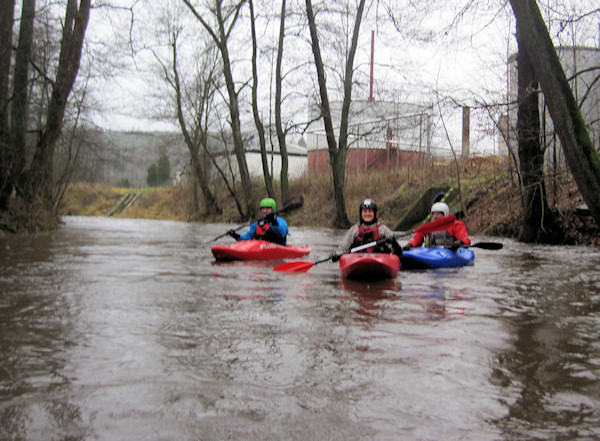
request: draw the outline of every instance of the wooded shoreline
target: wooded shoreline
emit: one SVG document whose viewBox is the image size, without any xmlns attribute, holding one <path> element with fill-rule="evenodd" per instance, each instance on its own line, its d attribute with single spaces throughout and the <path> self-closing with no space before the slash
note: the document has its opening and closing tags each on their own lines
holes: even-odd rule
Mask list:
<svg viewBox="0 0 600 441">
<path fill-rule="evenodd" d="M 436 166 L 426 170 L 404 170 L 392 172 L 348 176 L 346 197 L 349 218 L 353 223 L 356 219 L 358 206 L 361 200 L 367 197 L 375 199 L 380 206 L 380 220 L 393 228 L 412 205 L 428 188 L 435 187 L 460 188 L 462 195 L 449 203 L 454 211 L 462 211 L 470 234 L 514 238 L 518 238 L 522 215 L 521 198 L 518 184 L 503 163 L 494 158 L 480 158 L 464 167 L 459 186 L 451 166 Z M 117 188 L 94 184 L 74 183 L 67 192 L 61 211 L 63 215 L 107 216 L 123 196 L 130 192 L 142 193 L 131 205 L 121 212 L 111 214 L 115 217 L 162 219 L 205 222 L 244 223 L 240 218 L 233 202 L 224 197 L 219 201 L 224 208 L 223 214 L 208 216 L 201 213 L 195 215 L 191 212 L 192 190 L 185 186 L 172 186 L 141 190 Z M 600 230 L 591 216 L 578 209 L 584 201 L 572 180 L 564 176 L 559 181 L 550 181 L 551 206 L 560 215 L 562 231 L 556 234 L 557 241 L 552 244 L 588 244 L 600 246 Z M 330 175 L 324 174 L 310 177 L 303 177 L 291 181 L 291 193 L 304 195 L 304 206 L 299 209 L 283 215 L 291 225 L 330 227 L 333 209 L 331 200 L 333 192 Z M 257 193 L 260 197 L 267 196 L 265 190 L 257 182 Z M 276 194 L 275 198 L 280 205 L 284 204 Z"/>
</svg>

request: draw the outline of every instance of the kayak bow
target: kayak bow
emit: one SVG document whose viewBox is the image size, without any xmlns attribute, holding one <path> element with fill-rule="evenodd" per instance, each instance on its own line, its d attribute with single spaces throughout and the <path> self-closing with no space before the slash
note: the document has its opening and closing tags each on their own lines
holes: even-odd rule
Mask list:
<svg viewBox="0 0 600 441">
<path fill-rule="evenodd" d="M 400 268 L 400 260 L 397 255 L 384 253 L 352 253 L 342 255 L 339 262 L 340 274 L 342 278 L 348 278 L 367 281 L 381 280 L 387 278 L 395 278 Z"/>
<path fill-rule="evenodd" d="M 270 242 L 257 240 L 250 240 L 246 241 L 240 241 L 227 245 L 219 245 L 211 247 L 211 251 L 216 260 L 220 261 L 243 260 L 276 260 L 301 257 L 307 255 L 311 252 L 311 247 L 306 245 L 301 246 L 287 245 L 285 246 Z"/>
<path fill-rule="evenodd" d="M 418 269 L 441 268 L 453 268 L 474 265 L 474 252 L 467 248 L 458 248 L 455 253 L 452 250 L 444 248 L 415 248 L 403 252 L 401 259 L 402 269 Z"/>
</svg>

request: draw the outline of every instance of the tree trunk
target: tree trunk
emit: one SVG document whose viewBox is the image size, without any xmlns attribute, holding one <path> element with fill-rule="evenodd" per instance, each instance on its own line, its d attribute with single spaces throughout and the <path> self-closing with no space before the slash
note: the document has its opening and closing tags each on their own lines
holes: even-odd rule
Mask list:
<svg viewBox="0 0 600 441">
<path fill-rule="evenodd" d="M 274 193 L 272 181 L 272 175 L 269 166 L 267 157 L 264 126 L 259 115 L 258 102 L 258 82 L 257 59 L 257 44 L 253 1 L 249 0 L 251 32 L 252 36 L 252 72 L 253 76 L 252 93 L 252 106 L 254 119 L 258 134 L 258 138 L 260 147 L 263 173 L 266 189 L 269 197 L 274 198 Z"/>
<path fill-rule="evenodd" d="M 218 24 L 218 31 L 216 32 L 211 28 L 201 15 L 194 7 L 189 0 L 184 0 L 184 2 L 210 35 L 217 46 L 221 54 L 223 63 L 223 73 L 228 94 L 234 150 L 238 166 L 243 191 L 245 198 L 245 213 L 241 216 L 246 219 L 256 217 L 256 206 L 254 192 L 247 165 L 241 129 L 238 95 L 235 89 L 235 85 L 232 72 L 227 42 L 230 34 L 233 29 L 245 0 L 240 0 L 227 15 L 231 19 L 226 32 L 225 28 L 226 24 L 222 14 L 222 0 L 214 0 L 214 6 L 213 13 L 215 14 Z"/>
<path fill-rule="evenodd" d="M 519 30 L 517 37 L 520 46 L 525 48 L 533 66 L 536 76 L 539 80 L 551 116 L 553 121 L 555 130 L 559 137 L 568 164 L 579 189 L 597 224 L 600 225 L 600 157 L 591 140 L 579 108 L 561 65 L 557 54 L 535 0 L 510 0 L 514 14 L 519 24 Z"/>
<path fill-rule="evenodd" d="M 281 198 L 283 202 L 289 199 L 288 162 L 288 155 L 284 129 L 282 125 L 281 110 L 282 88 L 282 62 L 284 45 L 286 10 L 286 0 L 282 0 L 277 56 L 276 66 L 275 93 L 275 123 L 281 160 L 280 184 L 281 190 Z"/>
<path fill-rule="evenodd" d="M 361 0 L 357 9 L 350 49 L 346 61 L 344 81 L 344 94 L 340 125 L 339 146 L 336 142 L 333 130 L 333 124 L 328 96 L 324 65 L 322 58 L 311 0 L 306 0 L 307 14 L 318 81 L 321 100 L 321 110 L 324 122 L 333 177 L 335 206 L 333 224 L 336 228 L 347 228 L 350 224 L 347 215 L 344 193 L 345 183 L 345 166 L 347 149 L 349 112 L 351 100 L 352 80 L 354 65 L 354 59 L 358 42 L 358 38 L 365 1 Z"/>
<path fill-rule="evenodd" d="M 230 100 L 229 103 L 234 150 L 236 158 L 245 200 L 245 219 L 256 217 L 256 206 L 252 183 L 249 174 L 245 153 L 244 143 L 242 137 L 239 111 L 238 96 L 236 92 L 228 53 L 227 49 L 223 49 L 226 54 L 223 55 L 224 69 L 224 75 Z"/>
<path fill-rule="evenodd" d="M 183 95 L 178 65 L 177 37 L 175 34 L 171 43 L 172 55 L 173 87 L 175 91 L 175 97 L 177 118 L 186 144 L 190 153 L 192 169 L 195 179 L 203 194 L 205 204 L 205 209 L 208 214 L 221 214 L 222 211 L 210 189 L 208 180 L 199 154 L 200 146 L 206 144 L 206 130 L 202 129 L 203 119 L 203 115 L 207 114 L 211 94 L 210 90 L 213 82 L 212 77 L 213 70 L 209 69 L 208 79 L 197 87 L 203 87 L 203 93 L 199 95 L 198 103 L 194 103 L 198 108 L 195 121 L 194 136 L 191 135 L 184 114 Z M 199 209 L 197 190 L 195 183 L 193 187 L 194 197 L 194 216 L 197 216 Z"/>
<path fill-rule="evenodd" d="M 8 144 L 5 137 L 8 132 L 8 121 L 9 85 L 10 71 L 12 56 L 12 35 L 14 23 L 14 13 L 16 0 L 0 0 L 0 140 L 1 144 L 0 153 L 2 158 Z M 6 170 L 2 161 L 2 169 Z"/>
<path fill-rule="evenodd" d="M 205 203 L 205 207 L 207 214 L 221 214 L 222 210 L 219 205 L 210 189 L 208 181 L 199 153 L 199 148 L 196 144 L 191 151 L 192 161 L 192 166 L 199 186 L 203 195 Z M 206 134 L 202 134 L 203 139 L 206 139 Z"/>
<path fill-rule="evenodd" d="M 15 58 L 13 85 L 13 95 L 11 101 L 10 133 L 9 146 L 9 157 L 8 161 L 11 177 L 9 181 L 9 189 L 17 185 L 26 167 L 26 140 L 28 113 L 29 91 L 29 70 L 34 34 L 35 0 L 23 0 L 18 48 Z"/>
<path fill-rule="evenodd" d="M 520 46 L 517 56 L 518 72 L 518 117 L 517 121 L 518 149 L 523 191 L 523 221 L 519 237 L 520 241 L 528 243 L 545 242 L 548 238 L 548 231 L 546 227 L 550 222 L 552 216 L 548 208 L 544 178 L 544 152 L 540 144 L 540 126 L 538 88 L 538 83 L 526 50 Z M 517 19 L 517 34 L 519 34 L 519 23 Z"/>
<path fill-rule="evenodd" d="M 256 218 L 256 205 L 252 182 L 250 178 L 245 154 L 245 150 L 242 136 L 238 98 L 233 77 L 227 43 L 228 35 L 225 31 L 225 24 L 221 12 L 221 0 L 216 0 L 217 6 L 217 15 L 219 26 L 219 40 L 218 45 L 222 55 L 224 76 L 229 98 L 229 104 L 234 151 L 236 158 L 246 205 L 245 210 L 245 218 Z M 242 1 L 239 5 L 237 12 L 241 7 Z"/>
<path fill-rule="evenodd" d="M 8 206 L 8 201 L 14 184 L 12 163 L 13 151 L 12 144 L 10 138 L 9 120 L 8 116 L 10 99 L 9 90 L 10 69 L 11 67 L 14 18 L 15 0 L 0 0 L 0 169 L 2 173 L 0 177 L 0 211 L 6 210 Z"/>
<path fill-rule="evenodd" d="M 54 150 L 61 134 L 66 104 L 79 70 L 81 54 L 91 6 L 91 0 L 81 0 L 78 8 L 76 0 L 68 0 L 66 14 L 63 28 L 60 55 L 56 76 L 46 115 L 46 126 L 40 136 L 32 162 L 28 187 L 31 191 L 28 195 L 30 202 L 40 197 L 43 203 L 52 203 Z"/>
</svg>

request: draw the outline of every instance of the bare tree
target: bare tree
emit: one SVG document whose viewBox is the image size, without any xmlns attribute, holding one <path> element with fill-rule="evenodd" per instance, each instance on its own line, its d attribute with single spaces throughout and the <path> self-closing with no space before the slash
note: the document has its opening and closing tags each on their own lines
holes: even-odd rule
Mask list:
<svg viewBox="0 0 600 441">
<path fill-rule="evenodd" d="M 281 4 L 280 23 L 277 51 L 277 56 L 275 76 L 275 101 L 274 105 L 275 121 L 275 125 L 281 159 L 281 164 L 280 183 L 282 200 L 288 200 L 290 195 L 289 187 L 288 172 L 289 164 L 286 140 L 286 134 L 283 129 L 281 108 L 282 102 L 282 63 L 284 47 L 286 12 L 286 0 L 282 0 Z"/>
<path fill-rule="evenodd" d="M 519 32 L 517 36 L 520 45 L 526 50 L 545 97 L 554 126 L 560 140 L 565 156 L 578 187 L 596 222 L 600 225 L 600 157 L 591 140 L 579 108 L 564 72 L 542 16 L 535 0 L 509 0 L 519 25 Z"/>
<path fill-rule="evenodd" d="M 220 214 L 222 211 L 209 186 L 209 170 L 205 170 L 204 164 L 200 157 L 200 147 L 208 149 L 207 143 L 208 131 L 207 123 L 211 107 L 212 98 L 215 92 L 215 72 L 218 66 L 216 57 L 212 56 L 210 47 L 204 52 L 205 56 L 202 58 L 197 78 L 191 89 L 184 89 L 179 73 L 177 43 L 179 30 L 173 30 L 171 41 L 172 56 L 171 73 L 165 71 L 165 76 L 173 88 L 175 95 L 176 110 L 177 118 L 190 154 L 191 162 L 195 177 L 204 197 L 206 213 L 211 214 Z M 199 212 L 199 206 L 196 191 L 194 191 L 194 217 Z M 189 117 L 190 123 L 186 117 L 185 109 L 189 109 L 191 113 Z M 187 99 L 192 102 L 183 103 Z"/>
<path fill-rule="evenodd" d="M 9 159 L 5 156 L 9 151 L 6 137 L 9 131 L 8 120 L 9 86 L 11 61 L 12 57 L 12 35 L 14 23 L 14 18 L 15 0 L 0 0 L 0 144 L 0 166 L 2 170 L 8 170 L 9 166 Z M 2 176 L 0 183 L 0 195 L 7 184 L 5 180 L 8 176 Z"/>
<path fill-rule="evenodd" d="M 211 37 L 220 51 L 223 65 L 223 73 L 229 101 L 230 121 L 233 139 L 234 149 L 243 191 L 245 198 L 245 212 L 243 216 L 246 219 L 256 217 L 256 205 L 252 182 L 249 175 L 241 129 L 239 103 L 239 92 L 236 88 L 232 70 L 228 44 L 229 39 L 239 18 L 241 10 L 246 0 L 241 0 L 229 5 L 225 4 L 224 0 L 215 0 L 210 9 L 216 21 L 216 30 L 211 26 L 191 3 L 189 0 L 184 0 L 184 2 Z"/>
<path fill-rule="evenodd" d="M 274 199 L 274 193 L 272 181 L 272 177 L 269 166 L 267 156 L 264 124 L 259 113 L 258 92 L 258 86 L 259 82 L 257 65 L 258 51 L 257 47 L 258 45 L 256 33 L 256 22 L 254 10 L 254 4 L 253 0 L 248 0 L 250 11 L 250 19 L 252 42 L 252 74 L 253 78 L 252 89 L 252 105 L 253 115 L 258 134 L 258 138 L 260 146 L 263 174 L 268 195 Z"/>
<path fill-rule="evenodd" d="M 36 67 L 32 59 L 32 47 L 34 40 L 34 17 L 36 4 L 34 0 L 25 0 L 23 4 L 18 46 L 15 51 L 13 81 L 13 96 L 4 95 L 0 105 L 4 113 L 10 108 L 10 125 L 6 124 L 6 113 L 3 114 L 2 149 L 2 164 L 6 171 L 7 180 L 3 181 L 0 190 L 0 207 L 2 222 L 1 228 L 13 230 L 51 228 L 57 220 L 57 201 L 62 192 L 55 193 L 54 170 L 55 151 L 61 136 L 66 107 L 78 73 L 82 51 L 91 5 L 90 0 L 68 0 L 62 25 L 60 51 L 56 65 L 47 71 L 37 71 L 45 85 L 37 89 L 32 88 L 29 79 L 30 66 Z M 33 97 L 29 92 L 49 89 L 49 98 L 38 97 L 38 103 L 45 104 L 43 126 L 39 128 L 29 127 L 28 107 Z M 35 131 L 38 135 L 31 159 L 28 154 L 29 131 Z M 0 4 L 2 14 L 14 14 L 14 1 Z M 2 52 L 2 82 L 6 77 L 6 52 Z M 12 25 L 11 15 L 3 18 L 6 23 Z M 52 80 L 50 72 L 54 72 Z"/>
<path fill-rule="evenodd" d="M 21 185 L 20 181 L 26 165 L 26 139 L 29 97 L 29 70 L 34 34 L 35 0 L 24 0 L 21 14 L 21 23 L 19 32 L 18 51 L 16 51 L 13 84 L 13 96 L 11 100 L 10 132 L 9 149 L 11 159 L 8 162 L 12 165 L 9 169 L 12 176 L 10 183 L 12 187 Z"/>
<path fill-rule="evenodd" d="M 520 47 L 517 55 L 518 71 L 518 112 L 517 127 L 520 174 L 523 191 L 523 221 L 519 237 L 521 241 L 530 243 L 545 242 L 552 237 L 558 239 L 548 226 L 553 224 L 554 214 L 549 210 L 544 176 L 544 149 L 541 144 L 540 131 L 539 98 L 538 82 L 527 51 Z M 517 17 L 517 36 L 520 32 L 520 22 Z"/>
<path fill-rule="evenodd" d="M 43 195 L 43 199 L 51 200 L 52 196 L 51 192 L 53 176 L 52 169 L 55 148 L 60 136 L 68 97 L 74 84 L 79 68 L 83 44 L 91 6 L 91 0 L 81 0 L 78 8 L 76 0 L 69 0 L 66 7 L 66 15 L 64 20 L 59 61 L 46 116 L 46 124 L 40 135 L 31 165 L 28 185 L 30 190 L 29 199 L 33 200 L 39 195 Z"/>
<path fill-rule="evenodd" d="M 345 180 L 346 155 L 348 147 L 348 128 L 354 69 L 354 62 L 363 12 L 366 0 L 359 0 L 356 12 L 350 46 L 345 59 L 345 68 L 343 80 L 343 96 L 338 139 L 336 141 L 325 71 L 325 65 L 323 61 L 315 17 L 311 0 L 306 0 L 307 16 L 310 32 L 312 47 L 317 75 L 320 97 L 320 109 L 324 122 L 334 186 L 334 204 L 335 202 L 333 225 L 338 228 L 347 228 L 350 224 L 347 214 L 344 191 Z"/>
</svg>

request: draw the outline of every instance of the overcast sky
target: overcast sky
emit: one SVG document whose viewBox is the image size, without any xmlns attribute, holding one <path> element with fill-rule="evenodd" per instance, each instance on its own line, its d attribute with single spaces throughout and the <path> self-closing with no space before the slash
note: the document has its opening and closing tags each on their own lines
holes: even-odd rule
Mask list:
<svg viewBox="0 0 600 441">
<path fill-rule="evenodd" d="M 386 100 L 391 92 L 399 100 L 423 103 L 447 96 L 461 103 L 473 105 L 475 100 L 498 101 L 506 88 L 506 58 L 517 49 L 514 37 L 514 20 L 509 9 L 501 10 L 501 2 L 486 2 L 486 8 L 478 6 L 478 2 L 448 1 L 448 9 L 434 8 L 414 22 L 414 30 L 409 24 L 400 31 L 392 27 L 390 22 L 382 20 L 374 21 L 375 12 L 381 14 L 381 10 L 369 9 L 370 19 L 364 21 L 361 30 L 360 45 L 356 63 L 363 76 L 368 75 L 370 53 L 371 31 L 375 29 L 375 98 L 379 97 L 385 87 Z M 135 61 L 123 54 L 121 61 L 126 69 L 114 78 L 101 80 L 102 99 L 109 110 L 97 115 L 95 122 L 102 127 L 117 130 L 178 130 L 178 126 L 170 121 L 154 121 L 144 115 L 152 115 L 156 104 L 151 95 L 156 92 L 148 79 L 143 60 L 138 54 Z M 91 41 L 106 41 L 119 48 L 129 40 L 131 15 L 128 11 L 93 10 L 88 31 Z M 137 23 L 154 19 L 152 12 L 145 9 L 147 2 L 137 3 L 135 11 Z M 460 115 L 458 111 L 448 116 L 455 140 L 460 138 Z M 472 139 L 476 140 L 479 115 L 475 111 L 472 115 Z M 553 35 L 555 39 L 568 40 L 568 28 Z M 412 35 L 417 33 L 430 35 L 431 41 L 421 42 Z M 368 99 L 364 91 L 353 94 L 355 99 Z M 587 36 L 588 45 L 598 44 L 598 40 Z M 411 3 L 397 0 L 399 9 Z M 476 5 L 465 11 L 461 10 L 467 3 Z M 569 0 L 562 2 L 577 5 L 579 1 Z M 134 30 L 132 35 L 136 38 L 140 35 Z M 420 11 L 413 11 L 416 18 Z M 131 2 L 122 0 L 123 5 Z M 495 147 L 487 145 L 486 149 Z"/>
</svg>

